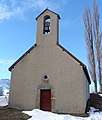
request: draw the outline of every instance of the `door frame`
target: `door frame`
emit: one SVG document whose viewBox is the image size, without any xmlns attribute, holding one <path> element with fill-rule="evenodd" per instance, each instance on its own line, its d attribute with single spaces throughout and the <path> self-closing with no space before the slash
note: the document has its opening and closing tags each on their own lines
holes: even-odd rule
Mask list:
<svg viewBox="0 0 102 120">
<path fill-rule="evenodd" d="M 51 111 L 52 110 L 52 106 L 51 93 L 51 89 L 41 89 L 40 92 L 40 109 L 44 110 L 42 109 L 44 108 L 41 108 L 43 105 L 44 100 L 46 102 L 46 101 L 48 102 L 50 103 L 47 103 L 45 103 L 49 105 L 48 108 L 49 109 L 44 111 Z M 49 98 L 50 99 L 47 101 L 46 99 L 46 96 L 45 97 L 43 100 L 43 97 L 45 91 L 45 95 L 46 95 L 48 94 Z M 46 106 L 46 105 L 45 104 L 45 106 Z M 46 107 L 46 109 L 47 109 L 47 108 Z M 47 92 L 48 92 L 48 93 L 47 93 Z"/>
<path fill-rule="evenodd" d="M 40 109 L 40 94 L 41 90 L 46 90 L 50 89 L 51 91 L 51 112 L 56 112 L 55 105 L 56 107 L 56 102 L 55 91 L 52 85 L 48 82 L 49 83 L 42 83 L 39 85 L 38 85 L 37 89 L 37 93 L 36 104 L 36 108 L 39 109 Z"/>
</svg>

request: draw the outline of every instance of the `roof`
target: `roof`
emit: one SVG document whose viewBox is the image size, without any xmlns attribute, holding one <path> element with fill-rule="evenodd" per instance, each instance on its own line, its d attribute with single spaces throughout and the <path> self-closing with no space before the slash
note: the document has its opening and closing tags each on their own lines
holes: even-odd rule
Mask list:
<svg viewBox="0 0 102 120">
<path fill-rule="evenodd" d="M 62 46 L 60 44 L 56 44 L 63 50 L 61 51 L 64 51 L 69 55 L 76 61 L 80 64 L 79 65 L 83 67 L 83 70 L 90 85 L 91 83 L 91 82 L 87 69 L 86 65 L 83 63 L 73 55 L 67 50 Z M 38 45 L 36 44 L 33 45 L 33 46 L 20 57 L 9 69 L 9 71 L 13 71 L 12 70 L 17 63 L 28 54 Z"/>
<path fill-rule="evenodd" d="M 85 64 L 83 63 L 72 54 L 62 46 L 60 44 L 56 44 L 63 50 L 61 51 L 64 51 L 68 54 L 75 60 L 79 63 L 79 65 L 83 67 L 83 70 L 90 85 L 91 83 L 90 76 L 89 76 L 87 68 Z"/>
<path fill-rule="evenodd" d="M 85 64 L 83 63 L 73 55 L 67 50 L 62 46 L 60 44 L 56 44 L 63 50 L 61 51 L 64 51 L 77 61 L 80 65 L 85 66 Z"/>
<path fill-rule="evenodd" d="M 36 20 L 45 12 L 48 10 L 49 11 L 57 15 L 58 18 L 61 19 L 59 15 L 59 14 L 56 13 L 52 11 L 47 8 L 37 17 L 36 16 Z"/>
</svg>

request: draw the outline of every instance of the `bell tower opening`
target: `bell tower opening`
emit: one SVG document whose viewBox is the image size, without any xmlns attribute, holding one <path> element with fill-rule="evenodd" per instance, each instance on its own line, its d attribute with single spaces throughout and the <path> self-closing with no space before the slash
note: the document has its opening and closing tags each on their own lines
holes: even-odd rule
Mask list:
<svg viewBox="0 0 102 120">
<path fill-rule="evenodd" d="M 50 34 L 50 20 L 51 20 L 49 15 L 45 15 L 47 16 L 44 16 L 44 23 L 43 30 L 43 34 Z"/>
</svg>

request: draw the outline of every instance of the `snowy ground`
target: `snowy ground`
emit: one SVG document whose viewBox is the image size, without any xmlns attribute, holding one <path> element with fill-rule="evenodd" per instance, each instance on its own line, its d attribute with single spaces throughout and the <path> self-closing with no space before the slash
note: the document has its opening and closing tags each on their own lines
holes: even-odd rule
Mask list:
<svg viewBox="0 0 102 120">
<path fill-rule="evenodd" d="M 8 95 L 4 95 L 6 96 L 0 96 L 0 106 L 7 106 L 8 104 Z"/>
<path fill-rule="evenodd" d="M 37 109 L 35 109 L 31 111 L 23 111 L 23 113 L 28 114 L 26 115 L 33 116 L 29 119 L 27 120 L 102 120 L 102 113 L 97 113 L 99 112 L 95 113 L 92 111 L 91 110 L 90 117 L 85 117 L 87 118 L 81 117 L 77 117 L 69 115 L 61 115 L 49 112 L 42 111 Z M 92 109 L 93 111 L 93 108 Z"/>
<path fill-rule="evenodd" d="M 90 113 L 89 111 L 90 117 L 85 117 L 87 118 L 81 117 L 77 117 L 69 115 L 65 115 L 59 114 L 61 115 L 49 112 L 42 111 L 37 109 L 35 109 L 31 111 L 24 111 L 22 112 L 32 117 L 27 120 L 102 120 L 102 112 L 99 113 L 99 112 L 94 113 L 94 110 L 96 109 L 92 108 L 91 109 Z M 6 96 L 0 96 L 0 106 L 4 106 L 8 105 L 8 95 L 4 95 Z"/>
</svg>

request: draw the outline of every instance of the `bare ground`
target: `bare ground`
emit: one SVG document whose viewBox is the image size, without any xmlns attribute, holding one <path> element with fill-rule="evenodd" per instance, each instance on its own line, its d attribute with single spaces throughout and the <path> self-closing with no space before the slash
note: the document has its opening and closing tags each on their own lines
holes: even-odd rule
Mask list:
<svg viewBox="0 0 102 120">
<path fill-rule="evenodd" d="M 14 109 L 13 109 L 6 107 L 0 107 L 0 120 L 26 120 L 31 117 L 28 116 L 28 115 L 22 113 L 22 111 Z"/>
</svg>

